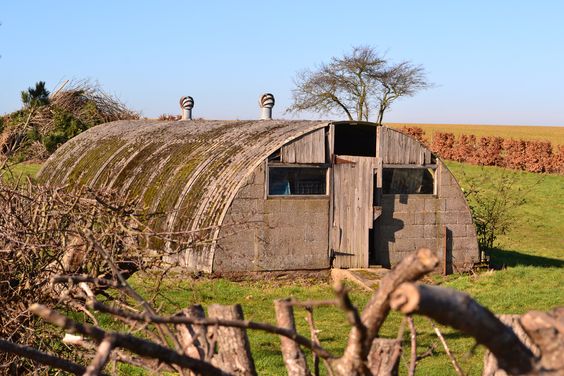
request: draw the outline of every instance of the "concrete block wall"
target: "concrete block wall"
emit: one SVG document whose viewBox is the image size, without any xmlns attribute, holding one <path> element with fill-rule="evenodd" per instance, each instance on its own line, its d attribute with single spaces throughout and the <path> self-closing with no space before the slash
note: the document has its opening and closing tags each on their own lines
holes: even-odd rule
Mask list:
<svg viewBox="0 0 564 376">
<path fill-rule="evenodd" d="M 220 233 L 218 245 L 215 252 L 213 266 L 213 272 L 260 271 L 322 269 L 329 267 L 328 243 L 329 198 L 318 198 L 306 199 L 298 197 L 270 198 L 265 200 L 265 162 L 252 173 L 238 193 L 229 209 Z"/>
<path fill-rule="evenodd" d="M 441 269 L 444 262 L 445 227 L 446 225 L 446 254 L 447 272 L 466 270 L 479 260 L 478 245 L 470 212 L 461 189 L 455 179 L 443 163 L 439 161 L 437 175 L 438 195 L 384 195 L 382 199 L 382 214 L 378 220 L 375 233 L 375 239 L 377 250 L 375 261 L 385 266 L 393 266 L 408 254 L 423 246 L 435 251 L 441 260 Z"/>
</svg>

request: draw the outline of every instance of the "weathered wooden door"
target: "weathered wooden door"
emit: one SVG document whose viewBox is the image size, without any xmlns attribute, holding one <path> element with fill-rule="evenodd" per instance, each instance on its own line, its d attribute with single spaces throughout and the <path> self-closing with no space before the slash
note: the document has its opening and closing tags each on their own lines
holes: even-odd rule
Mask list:
<svg viewBox="0 0 564 376">
<path fill-rule="evenodd" d="M 373 187 L 374 183 L 373 172 L 377 158 L 353 156 L 336 156 L 333 168 L 333 180 L 332 203 L 333 213 L 331 235 L 331 247 L 335 257 L 333 267 L 350 268 L 369 267 L 369 231 L 373 224 Z"/>
</svg>

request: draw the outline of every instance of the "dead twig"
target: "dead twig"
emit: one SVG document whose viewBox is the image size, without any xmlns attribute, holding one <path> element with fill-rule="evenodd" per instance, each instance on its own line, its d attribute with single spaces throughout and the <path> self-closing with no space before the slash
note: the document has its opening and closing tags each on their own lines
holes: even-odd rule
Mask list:
<svg viewBox="0 0 564 376">
<path fill-rule="evenodd" d="M 407 315 L 407 321 L 409 325 L 410 331 L 411 346 L 410 359 L 410 363 L 408 373 L 409 376 L 414 376 L 417 362 L 417 353 L 416 338 L 417 334 L 413 319 L 411 315 Z"/>
<path fill-rule="evenodd" d="M 440 331 L 436 325 L 435 325 L 431 319 L 429 319 L 429 321 L 444 348 L 446 353 L 449 358 L 455 369 L 455 370 L 459 376 L 463 376 L 465 375 L 453 354 L 452 353 Z"/>
<path fill-rule="evenodd" d="M 59 357 L 47 354 L 31 347 L 18 344 L 2 339 L 0 339 L 0 351 L 13 354 L 30 359 L 37 362 L 54 368 L 59 369 L 78 375 L 82 375 L 86 372 L 86 368 L 80 365 Z"/>
<path fill-rule="evenodd" d="M 335 358 L 332 354 L 318 345 L 313 344 L 309 339 L 300 335 L 293 330 L 288 329 L 264 323 L 260 323 L 247 320 L 229 320 L 214 318 L 206 318 L 206 319 L 181 316 L 166 316 L 168 317 L 154 316 L 150 317 L 145 314 L 139 314 L 125 311 L 112 307 L 106 305 L 97 301 L 87 303 L 91 308 L 103 312 L 141 322 L 152 323 L 175 324 L 188 324 L 206 326 L 221 326 L 253 329 L 267 332 L 288 338 L 316 353 L 319 357 L 328 359 Z"/>
<path fill-rule="evenodd" d="M 91 363 L 87 368 L 83 376 L 98 376 L 105 366 L 109 359 L 114 346 L 116 341 L 114 333 L 108 333 L 99 345 L 95 356 Z"/>
<path fill-rule="evenodd" d="M 157 344 L 129 335 L 113 332 L 111 334 L 114 340 L 114 346 L 121 347 L 141 356 L 158 359 L 165 363 L 179 366 L 202 374 L 223 376 L 228 374 L 206 362 L 183 355 Z M 91 337 L 99 344 L 110 334 L 99 328 L 91 325 L 78 323 L 42 305 L 34 304 L 28 309 L 34 314 L 40 317 L 47 322 L 64 329 L 71 333 L 77 333 Z"/>
<path fill-rule="evenodd" d="M 306 306 L 305 308 L 307 312 L 306 320 L 310 329 L 310 334 L 311 340 L 313 344 L 320 345 L 320 343 L 317 335 L 318 331 L 315 326 L 313 312 L 313 306 Z M 314 369 L 314 375 L 319 376 L 319 358 L 316 353 L 312 352 L 313 361 Z"/>
</svg>

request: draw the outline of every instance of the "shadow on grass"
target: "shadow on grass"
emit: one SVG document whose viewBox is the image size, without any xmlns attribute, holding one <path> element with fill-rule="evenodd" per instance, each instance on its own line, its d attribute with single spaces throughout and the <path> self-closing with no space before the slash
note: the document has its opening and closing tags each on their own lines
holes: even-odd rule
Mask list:
<svg viewBox="0 0 564 376">
<path fill-rule="evenodd" d="M 564 260 L 550 258 L 525 254 L 514 251 L 499 249 L 495 248 L 490 251 L 491 259 L 491 263 L 494 268 L 498 268 L 520 266 L 552 267 L 564 267 Z"/>
</svg>

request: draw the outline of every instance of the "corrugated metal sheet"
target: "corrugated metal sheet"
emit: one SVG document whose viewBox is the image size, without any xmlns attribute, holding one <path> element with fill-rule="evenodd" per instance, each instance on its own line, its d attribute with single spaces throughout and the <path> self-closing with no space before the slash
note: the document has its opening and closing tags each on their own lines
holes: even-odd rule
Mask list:
<svg viewBox="0 0 564 376">
<path fill-rule="evenodd" d="M 74 138 L 64 145 L 46 162 L 39 175 L 40 180 L 50 185 L 77 184 L 98 188 L 110 188 L 140 199 L 140 204 L 150 212 L 163 212 L 167 215 L 154 220 L 150 224 L 155 230 L 173 233 L 206 229 L 207 242 L 185 250 L 185 265 L 189 268 L 211 272 L 215 245 L 224 216 L 239 188 L 254 168 L 278 148 L 299 137 L 328 125 L 326 122 L 273 120 L 269 121 L 190 121 L 168 122 L 139 120 L 112 122 L 95 127 Z M 165 244 L 164 248 L 170 248 L 170 244 Z"/>
</svg>

